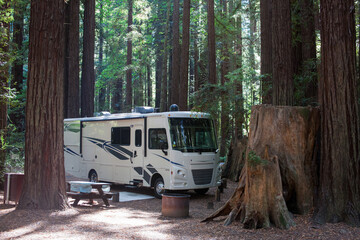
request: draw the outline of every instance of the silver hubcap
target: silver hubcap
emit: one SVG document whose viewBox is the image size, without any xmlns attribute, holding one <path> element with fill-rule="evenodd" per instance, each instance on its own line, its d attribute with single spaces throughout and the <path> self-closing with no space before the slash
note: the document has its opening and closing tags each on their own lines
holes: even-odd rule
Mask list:
<svg viewBox="0 0 360 240">
<path fill-rule="evenodd" d="M 163 182 L 159 182 L 156 186 L 156 191 L 158 194 L 162 194 L 164 191 L 164 183 Z"/>
</svg>

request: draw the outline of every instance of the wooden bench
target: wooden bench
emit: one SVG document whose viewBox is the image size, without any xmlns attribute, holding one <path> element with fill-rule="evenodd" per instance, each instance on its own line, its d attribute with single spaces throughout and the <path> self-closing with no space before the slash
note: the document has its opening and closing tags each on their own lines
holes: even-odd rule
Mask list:
<svg viewBox="0 0 360 240">
<path fill-rule="evenodd" d="M 109 192 L 105 193 L 102 195 L 99 194 L 101 193 L 93 192 L 89 193 L 71 192 L 67 192 L 67 196 L 72 198 L 75 199 L 73 206 L 77 206 L 80 200 L 89 199 L 90 201 L 90 203 L 92 203 L 94 199 L 102 199 L 106 206 L 110 206 L 108 199 L 112 198 L 113 196 L 114 195 L 118 193 Z"/>
<path fill-rule="evenodd" d="M 108 192 L 104 192 L 102 187 L 110 187 L 110 183 L 89 182 L 75 181 L 71 181 L 67 183 L 70 185 L 69 190 L 71 190 L 67 192 L 67 196 L 72 198 L 75 199 L 73 206 L 77 206 L 80 200 L 86 199 L 90 199 L 90 203 L 93 203 L 93 199 L 102 199 L 106 206 L 110 206 L 108 199 L 112 197 L 117 193 Z M 74 189 L 71 188 L 71 187 L 73 183 Z"/>
</svg>

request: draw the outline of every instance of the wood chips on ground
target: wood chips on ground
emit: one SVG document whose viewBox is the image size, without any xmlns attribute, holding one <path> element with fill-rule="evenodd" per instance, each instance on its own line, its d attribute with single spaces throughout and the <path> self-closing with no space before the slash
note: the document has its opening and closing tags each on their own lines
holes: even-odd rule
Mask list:
<svg viewBox="0 0 360 240">
<path fill-rule="evenodd" d="M 142 200 L 127 202 L 111 202 L 111 207 L 105 207 L 101 201 L 96 201 L 93 206 L 84 201 L 80 201 L 79 206 L 63 211 L 23 210 L 15 210 L 14 205 L 3 205 L 3 192 L 0 192 L 0 239 L 124 239 L 252 239 L 360 239 L 360 228 L 352 227 L 342 223 L 319 225 L 312 223 L 310 214 L 306 216 L 294 215 L 296 225 L 288 230 L 282 230 L 274 228 L 251 230 L 243 229 L 242 223 L 236 222 L 227 227 L 223 226 L 224 218 L 208 223 L 200 223 L 200 221 L 211 214 L 216 209 L 222 206 L 231 195 L 238 183 L 228 181 L 228 187 L 221 196 L 221 202 L 215 202 L 215 189 L 211 189 L 206 196 L 197 195 L 191 191 L 187 193 L 191 195 L 190 201 L 189 218 L 170 218 L 161 216 L 161 199 L 155 199 Z M 132 191 L 144 194 L 151 194 L 151 190 L 146 188 L 132 189 L 127 189 L 122 186 L 115 186 L 113 190 L 118 191 Z M 209 202 L 213 202 L 214 209 L 208 209 Z"/>
</svg>

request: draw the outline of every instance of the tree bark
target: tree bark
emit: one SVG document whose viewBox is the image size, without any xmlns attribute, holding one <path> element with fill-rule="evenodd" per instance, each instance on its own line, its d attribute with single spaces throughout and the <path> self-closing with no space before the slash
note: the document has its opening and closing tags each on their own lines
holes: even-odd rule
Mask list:
<svg viewBox="0 0 360 240">
<path fill-rule="evenodd" d="M 115 80 L 115 88 L 113 91 L 112 108 L 113 112 L 115 113 L 119 113 L 123 111 L 123 79 L 121 78 Z"/>
<path fill-rule="evenodd" d="M 294 90 L 293 79 L 291 47 L 291 35 L 292 37 L 291 27 L 290 0 L 272 0 L 272 60 L 273 58 L 272 65 L 273 80 L 272 93 L 273 101 L 271 102 L 275 105 L 292 105 L 293 101 L 293 92 Z"/>
<path fill-rule="evenodd" d="M 148 100 L 147 105 L 150 106 L 152 105 L 152 85 L 151 74 L 151 70 L 150 65 L 147 65 L 147 87 L 148 85 L 147 94 L 147 98 Z"/>
<path fill-rule="evenodd" d="M 188 109 L 188 84 L 189 80 L 188 77 L 189 57 L 190 35 L 190 0 L 184 0 L 183 11 L 183 21 L 182 41 L 181 50 L 180 71 L 179 94 L 179 109 L 182 111 L 187 111 Z"/>
<path fill-rule="evenodd" d="M 179 92 L 180 72 L 180 54 L 179 33 L 179 23 L 180 19 L 179 6 L 179 0 L 174 0 L 173 13 L 173 49 L 172 69 L 171 92 L 171 104 L 179 104 Z"/>
<path fill-rule="evenodd" d="M 127 60 L 126 81 L 126 90 L 125 107 L 125 111 L 130 112 L 132 108 L 132 98 L 133 100 L 132 91 L 133 91 L 132 86 L 132 39 L 131 32 L 132 34 L 133 14 L 133 0 L 128 0 L 128 24 L 127 35 L 128 33 L 127 40 Z"/>
<path fill-rule="evenodd" d="M 82 65 L 81 88 L 81 117 L 89 117 L 93 116 L 94 110 L 94 86 L 95 82 L 94 61 L 95 37 L 95 0 L 87 0 L 84 4 L 84 23 L 83 46 L 83 60 Z"/>
<path fill-rule="evenodd" d="M 65 50 L 64 83 L 64 118 L 75 118 L 79 117 L 79 18 L 80 0 L 72 0 L 67 2 L 65 6 Z"/>
<path fill-rule="evenodd" d="M 272 6 L 271 1 L 265 0 L 260 0 L 260 10 L 261 32 L 261 74 L 265 76 L 261 79 L 261 84 L 262 104 L 272 104 L 272 89 L 271 91 L 273 69 L 272 68 L 272 10 Z"/>
<path fill-rule="evenodd" d="M 216 76 L 216 53 L 215 30 L 215 26 L 214 21 L 215 17 L 214 12 L 214 0 L 208 0 L 207 3 L 207 14 L 208 34 L 208 55 L 209 53 L 208 59 L 209 63 L 208 64 L 208 69 L 209 77 L 208 75 L 209 83 L 211 84 L 215 84 L 217 83 Z"/>
<path fill-rule="evenodd" d="M 250 124 L 250 132 L 246 155 L 245 166 L 242 170 L 238 187 L 229 201 L 221 208 L 204 221 L 208 221 L 220 216 L 229 215 L 226 221 L 227 225 L 237 218 L 241 220 L 246 228 L 268 227 L 271 223 L 280 228 L 287 228 L 293 224 L 288 212 L 288 206 L 293 212 L 305 213 L 309 212 L 313 206 L 314 178 L 313 165 L 315 140 L 319 125 L 319 111 L 315 108 L 293 107 L 276 107 L 268 105 L 253 106 Z"/>
<path fill-rule="evenodd" d="M 55 1 L 43 0 L 41 1 L 32 1 L 31 4 L 29 50 L 29 66 L 27 86 L 26 121 L 25 150 L 25 173 L 23 189 L 17 209 L 64 209 L 68 207 L 65 189 L 65 176 L 63 146 L 63 96 L 64 42 L 64 0 L 59 0 Z"/>
<path fill-rule="evenodd" d="M 360 181 L 359 116 L 356 90 L 355 43 L 356 37 L 354 15 L 354 1 L 350 0 L 339 1 L 321 0 L 321 37 L 322 41 L 321 50 L 321 76 L 319 84 L 319 98 L 321 109 L 321 154 L 318 202 L 314 218 L 319 222 L 337 222 L 341 221 L 360 226 Z"/>
</svg>

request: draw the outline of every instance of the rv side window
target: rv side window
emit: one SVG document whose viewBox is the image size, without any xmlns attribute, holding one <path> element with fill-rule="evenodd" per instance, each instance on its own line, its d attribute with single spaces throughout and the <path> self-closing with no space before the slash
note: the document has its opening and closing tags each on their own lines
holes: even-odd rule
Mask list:
<svg viewBox="0 0 360 240">
<path fill-rule="evenodd" d="M 167 149 L 167 143 L 166 130 L 164 129 L 149 129 L 149 149 L 161 149 L 162 145 L 163 147 L 163 149 Z"/>
<path fill-rule="evenodd" d="M 129 146 L 130 144 L 130 127 L 115 127 L 117 128 L 112 128 L 111 137 L 111 143 L 114 144 L 124 145 Z"/>
<path fill-rule="evenodd" d="M 137 147 L 141 147 L 142 143 L 142 131 L 140 130 L 136 130 L 135 133 L 135 146 Z"/>
</svg>

